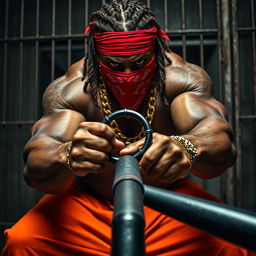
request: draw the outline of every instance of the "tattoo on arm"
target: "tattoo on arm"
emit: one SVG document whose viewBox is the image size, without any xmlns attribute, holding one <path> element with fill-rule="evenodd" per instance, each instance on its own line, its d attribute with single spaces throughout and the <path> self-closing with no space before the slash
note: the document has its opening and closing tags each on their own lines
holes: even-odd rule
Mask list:
<svg viewBox="0 0 256 256">
<path fill-rule="evenodd" d="M 176 75 L 177 75 L 179 82 L 183 85 L 183 89 L 186 91 L 191 91 L 196 93 L 203 97 L 208 97 L 211 93 L 211 80 L 207 73 L 201 68 L 199 66 L 192 64 L 188 63 L 186 66 L 182 67 L 175 67 L 173 70 Z"/>
<path fill-rule="evenodd" d="M 68 86 L 63 87 L 61 83 L 59 82 L 55 82 L 57 83 L 52 83 L 46 90 L 43 97 L 43 103 L 44 113 L 50 113 L 54 112 L 54 110 L 61 108 L 62 108 L 64 100 L 68 94 L 69 88 L 68 90 Z"/>
<path fill-rule="evenodd" d="M 207 73 L 201 68 L 200 67 L 193 64 L 188 64 L 186 68 L 186 69 L 188 73 L 188 83 L 190 87 L 191 90 L 193 91 L 201 94 L 201 96 L 209 96 L 211 93 L 211 80 Z"/>
</svg>

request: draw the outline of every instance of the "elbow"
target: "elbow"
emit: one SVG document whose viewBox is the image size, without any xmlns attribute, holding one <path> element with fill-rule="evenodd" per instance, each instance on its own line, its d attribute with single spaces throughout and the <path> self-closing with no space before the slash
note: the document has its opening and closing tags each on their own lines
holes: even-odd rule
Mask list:
<svg viewBox="0 0 256 256">
<path fill-rule="evenodd" d="M 58 175 L 56 176 L 49 177 L 44 179 L 40 178 L 37 178 L 34 174 L 33 176 L 34 171 L 30 170 L 26 164 L 23 174 L 24 179 L 27 184 L 27 185 L 40 191 L 44 193 L 55 194 L 63 193 L 67 191 L 73 183 L 74 177 L 68 174 L 64 175 L 60 178 Z"/>
<path fill-rule="evenodd" d="M 232 143 L 230 147 L 229 153 L 229 157 L 227 161 L 226 166 L 227 169 L 233 166 L 235 163 L 237 156 L 237 151 L 236 146 Z"/>
<path fill-rule="evenodd" d="M 237 151 L 235 145 L 232 143 L 230 143 L 228 147 L 224 148 L 223 150 L 217 159 L 212 164 L 214 165 L 212 166 L 216 168 L 217 175 L 214 177 L 221 175 L 234 165 L 236 160 L 237 155 Z"/>
<path fill-rule="evenodd" d="M 237 150 L 235 144 L 232 142 L 226 144 L 226 147 L 223 146 L 223 150 L 220 155 L 220 158 L 218 164 L 223 166 L 223 172 L 234 165 L 237 157 Z"/>
<path fill-rule="evenodd" d="M 192 171 L 193 174 L 200 178 L 205 179 L 209 179 L 217 177 L 221 175 L 226 172 L 229 168 L 233 166 L 236 160 L 237 152 L 235 145 L 231 142 L 228 147 L 223 147 L 221 151 L 216 155 L 206 159 L 199 159 L 198 163 L 196 163 Z"/>
</svg>

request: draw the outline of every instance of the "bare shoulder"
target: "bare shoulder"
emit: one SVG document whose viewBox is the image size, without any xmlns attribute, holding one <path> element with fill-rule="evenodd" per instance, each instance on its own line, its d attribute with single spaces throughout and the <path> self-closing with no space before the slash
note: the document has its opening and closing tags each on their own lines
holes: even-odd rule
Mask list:
<svg viewBox="0 0 256 256">
<path fill-rule="evenodd" d="M 168 58 L 171 60 L 171 64 L 166 65 L 166 92 L 169 98 L 173 98 L 182 93 L 187 92 L 192 92 L 201 97 L 207 97 L 205 98 L 211 97 L 212 83 L 210 78 L 206 71 L 200 67 L 194 64 L 190 63 L 186 61 L 180 56 L 172 52 L 167 54 Z"/>
<path fill-rule="evenodd" d="M 84 91 L 83 70 L 83 66 L 84 58 L 70 66 L 66 73 L 62 76 L 53 81 L 46 89 L 43 96 L 43 102 L 44 115 L 55 112 L 62 109 L 69 109 L 77 111 L 82 112 L 84 107 L 86 107 L 86 103 L 89 101 L 90 95 Z"/>
</svg>

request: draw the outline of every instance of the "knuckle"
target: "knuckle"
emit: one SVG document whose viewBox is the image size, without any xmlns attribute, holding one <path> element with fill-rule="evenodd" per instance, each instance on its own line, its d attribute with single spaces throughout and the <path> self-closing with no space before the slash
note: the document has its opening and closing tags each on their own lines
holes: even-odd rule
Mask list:
<svg viewBox="0 0 256 256">
<path fill-rule="evenodd" d="M 154 158 L 153 154 L 145 153 L 143 157 L 146 162 L 151 162 L 155 159 Z"/>
<path fill-rule="evenodd" d="M 182 150 L 178 145 L 174 145 L 173 150 L 172 151 L 173 155 L 177 156 L 181 156 L 183 151 Z"/>
<path fill-rule="evenodd" d="M 98 157 L 97 158 L 99 162 L 104 162 L 108 160 L 108 158 L 107 154 L 103 153 L 98 154 Z"/>
<path fill-rule="evenodd" d="M 188 158 L 184 158 L 182 161 L 181 160 L 179 164 L 182 169 L 186 169 L 190 168 L 190 162 Z"/>
<path fill-rule="evenodd" d="M 105 134 L 109 131 L 109 126 L 108 126 L 105 124 L 99 124 L 98 127 L 99 132 Z"/>
<path fill-rule="evenodd" d="M 88 132 L 84 129 L 79 128 L 75 133 L 73 136 L 73 141 L 78 141 L 82 139 L 86 138 L 86 133 Z"/>
<path fill-rule="evenodd" d="M 160 168 L 155 166 L 155 167 L 150 170 L 149 175 L 152 177 L 156 178 L 160 177 L 163 173 L 163 169 Z"/>
<path fill-rule="evenodd" d="M 167 144 L 171 143 L 170 142 L 170 138 L 167 136 L 161 136 L 161 139 L 162 143 Z"/>
<path fill-rule="evenodd" d="M 103 139 L 99 141 L 98 144 L 99 148 L 104 149 L 108 151 L 112 150 L 111 149 L 111 146 L 109 142 L 107 140 Z"/>
<path fill-rule="evenodd" d="M 153 138 L 156 142 L 160 142 L 166 144 L 164 143 L 168 143 L 170 142 L 170 138 L 168 136 L 161 134 L 155 132 L 154 134 L 153 132 Z"/>
<path fill-rule="evenodd" d="M 79 124 L 79 128 L 86 128 L 88 126 L 88 122 L 82 122 Z"/>
<path fill-rule="evenodd" d="M 73 170 L 76 171 L 80 170 L 82 167 L 80 163 L 76 161 L 72 161 L 71 165 L 72 165 Z"/>
<path fill-rule="evenodd" d="M 72 158 L 76 158 L 80 156 L 81 156 L 81 152 L 80 151 L 77 147 L 73 147 L 71 151 L 71 158 L 74 159 Z"/>
</svg>

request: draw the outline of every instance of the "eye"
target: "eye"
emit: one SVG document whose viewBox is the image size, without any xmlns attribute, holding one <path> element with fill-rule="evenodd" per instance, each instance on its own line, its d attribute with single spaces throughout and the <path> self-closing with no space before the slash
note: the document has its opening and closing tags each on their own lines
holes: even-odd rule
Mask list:
<svg viewBox="0 0 256 256">
<path fill-rule="evenodd" d="M 135 62 L 137 66 L 138 65 L 142 65 L 145 61 L 145 59 L 140 59 Z"/>
<path fill-rule="evenodd" d="M 115 68 L 118 67 L 119 63 L 115 62 L 109 62 L 109 64 L 110 66 Z"/>
</svg>

